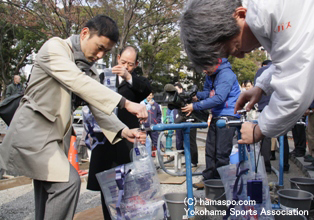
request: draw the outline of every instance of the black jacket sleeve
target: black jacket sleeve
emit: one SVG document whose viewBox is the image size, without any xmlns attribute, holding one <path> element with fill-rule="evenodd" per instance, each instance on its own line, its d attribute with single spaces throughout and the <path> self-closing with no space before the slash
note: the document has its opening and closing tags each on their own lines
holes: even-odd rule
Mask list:
<svg viewBox="0 0 314 220">
<path fill-rule="evenodd" d="M 132 75 L 132 86 L 130 86 L 130 89 L 135 93 L 138 104 L 140 102 L 148 96 L 152 91 L 150 84 L 147 78 L 146 78 L 142 76 Z"/>
</svg>

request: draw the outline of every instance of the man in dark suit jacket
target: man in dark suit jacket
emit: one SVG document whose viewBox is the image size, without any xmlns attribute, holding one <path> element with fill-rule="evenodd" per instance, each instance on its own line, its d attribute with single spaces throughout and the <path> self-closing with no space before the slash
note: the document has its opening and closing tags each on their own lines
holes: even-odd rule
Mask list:
<svg viewBox="0 0 314 220">
<path fill-rule="evenodd" d="M 149 82 L 145 77 L 139 76 L 134 73 L 134 69 L 138 66 L 138 55 L 136 49 L 132 47 L 128 46 L 122 50 L 118 56 L 118 65 L 112 68 L 112 73 L 117 75 L 116 85 L 118 93 L 125 96 L 125 98 L 133 101 L 139 103 L 147 97 L 151 92 L 151 88 Z M 133 128 L 139 127 L 138 119 L 123 109 L 118 109 L 118 116 L 121 121 Z"/>
<path fill-rule="evenodd" d="M 139 103 L 151 93 L 151 88 L 148 80 L 141 76 L 137 76 L 134 71 L 138 64 L 138 54 L 136 49 L 132 46 L 128 46 L 123 48 L 118 56 L 118 65 L 112 68 L 112 73 L 117 75 L 116 83 L 117 91 L 127 99 Z M 110 169 L 119 165 L 129 163 L 130 161 L 130 151 L 134 145 L 125 139 L 112 146 L 107 140 L 104 144 L 100 144 L 95 147 L 92 152 L 90 164 L 87 188 L 91 190 L 101 191 L 99 184 L 96 178 L 95 174 Z M 139 123 L 137 118 L 128 112 L 118 108 L 118 118 L 131 129 L 139 127 Z M 103 193 L 101 192 L 101 198 L 104 217 L 107 220 L 111 218 L 105 203 Z M 101 133 L 94 133 L 98 140 L 103 140 L 105 136 Z"/>
</svg>

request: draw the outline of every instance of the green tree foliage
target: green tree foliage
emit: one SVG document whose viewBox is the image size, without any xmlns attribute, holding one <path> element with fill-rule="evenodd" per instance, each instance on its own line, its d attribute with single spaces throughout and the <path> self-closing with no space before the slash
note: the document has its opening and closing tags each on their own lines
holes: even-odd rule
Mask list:
<svg viewBox="0 0 314 220">
<path fill-rule="evenodd" d="M 174 77 L 184 76 L 184 72 L 180 72 L 181 61 L 179 40 L 176 26 L 183 4 L 182 0 L 127 0 L 123 1 L 117 0 L 106 1 L 108 0 L 86 1 L 72 0 L 66 1 L 56 0 L 43 0 L 39 1 L 33 0 L 0 0 L 11 11 L 6 15 L 6 20 L 15 25 L 25 27 L 31 31 L 33 30 L 37 37 L 44 41 L 53 36 L 58 36 L 62 38 L 68 37 L 74 33 L 78 34 L 84 23 L 90 18 L 98 14 L 105 14 L 113 18 L 118 24 L 120 31 L 120 37 L 118 46 L 111 51 L 111 57 L 106 56 L 104 60 L 108 65 L 111 60 L 111 66 L 116 65 L 116 56 L 119 50 L 127 44 L 130 44 L 138 46 L 144 58 L 141 63 L 143 75 L 150 78 L 154 81 L 160 81 L 163 84 L 170 81 Z M 40 26 L 42 29 L 34 31 L 35 26 Z M 37 36 L 43 34 L 45 36 Z"/>
<path fill-rule="evenodd" d="M 155 38 L 154 41 L 150 41 L 147 39 L 142 43 L 140 55 L 141 62 L 143 68 L 144 76 L 149 77 L 152 83 L 153 89 L 158 92 L 163 90 L 164 85 L 168 83 L 172 83 L 178 80 L 180 74 L 184 74 L 180 70 L 181 65 L 180 48 L 180 42 L 177 36 L 173 36 L 169 34 L 169 33 L 165 35 L 166 31 L 161 31 L 159 35 L 154 35 Z M 152 37 L 151 33 L 149 36 Z M 142 40 L 145 38 L 141 38 Z"/>
<path fill-rule="evenodd" d="M 18 74 L 22 68 L 30 61 L 26 58 L 33 52 L 36 52 L 47 39 L 51 37 L 56 36 L 63 38 L 69 37 L 72 33 L 78 33 L 89 18 L 93 17 L 97 12 L 98 8 L 89 8 L 89 6 L 81 6 L 82 1 L 76 0 L 63 1 L 45 0 L 38 1 L 34 0 L 6 0 L 4 1 L 0 0 L 0 15 L 2 18 L 0 22 L 0 79 L 2 86 L 8 85 L 12 80 L 14 74 Z"/>
<path fill-rule="evenodd" d="M 133 19 L 129 16 L 128 22 L 124 21 L 122 28 L 119 49 L 123 43 L 138 45 L 140 51 L 139 55 L 140 61 L 144 76 L 150 79 L 153 89 L 157 92 L 163 90 L 164 85 L 168 83 L 173 83 L 174 79 L 178 79 L 180 74 L 182 74 L 180 68 L 182 65 L 180 53 L 181 53 L 181 48 L 177 25 L 180 10 L 183 2 L 181 0 L 155 1 L 146 1 L 144 0 L 145 4 L 139 4 L 137 8 L 143 7 L 137 14 L 133 15 Z M 130 37 L 126 40 L 126 33 L 129 33 Z M 123 13 L 124 17 L 128 13 Z M 127 27 L 126 23 L 130 24 Z"/>
<path fill-rule="evenodd" d="M 1 84 L 4 88 L 13 81 L 13 75 L 19 74 L 21 68 L 25 66 L 28 62 L 27 58 L 32 52 L 36 52 L 44 41 L 45 39 L 45 35 L 41 35 L 40 33 L 34 34 L 34 30 L 39 27 L 32 26 L 26 27 L 22 27 L 18 25 L 13 24 L 5 19 L 1 19 L 0 22 L 0 78 Z M 9 12 L 8 8 L 3 5 L 0 8 L 0 16 L 2 17 L 7 16 Z M 32 30 L 29 29 L 32 28 Z"/>
<path fill-rule="evenodd" d="M 246 80 L 250 80 L 253 82 L 257 70 L 261 67 L 261 63 L 265 60 L 267 59 L 265 52 L 261 50 L 257 49 L 250 53 L 245 55 L 245 57 L 240 59 L 239 58 L 231 57 L 228 58 L 232 66 L 232 69 L 237 76 L 238 78 L 239 83 L 240 83 Z"/>
<path fill-rule="evenodd" d="M 162 36 L 158 40 L 151 42 L 147 40 L 143 43 L 141 47 L 140 58 L 142 62 L 143 71 L 145 76 L 149 77 L 152 83 L 153 89 L 158 92 L 162 91 L 165 84 L 170 83 L 174 83 L 178 81 L 186 83 L 193 83 L 193 77 L 189 76 L 191 70 L 187 68 L 189 61 L 187 57 L 183 52 L 179 37 L 177 32 L 170 32 L 166 35 Z M 166 30 L 161 33 L 165 34 Z"/>
<path fill-rule="evenodd" d="M 177 23 L 179 15 L 179 10 L 181 10 L 183 4 L 183 0 L 129 0 L 121 1 L 117 0 L 109 1 L 103 0 L 99 2 L 104 8 L 105 13 L 117 21 L 120 31 L 120 37 L 118 47 L 112 51 L 112 66 L 116 65 L 116 55 L 125 45 L 130 44 L 137 45 L 141 51 L 143 46 L 148 52 L 150 49 L 153 54 L 150 58 L 146 58 L 149 60 L 156 55 L 160 49 L 160 43 L 165 40 L 170 31 L 174 31 L 174 24 Z M 145 76 L 152 72 L 149 70 L 153 67 L 148 64 L 142 68 Z M 153 47 L 153 51 L 151 50 L 151 46 Z"/>
<path fill-rule="evenodd" d="M 6 1 L 0 0 L 0 4 L 1 3 L 6 6 L 9 12 L 6 18 L 6 20 L 14 24 L 25 27 L 35 27 L 41 26 L 42 29 L 34 31 L 34 35 L 38 31 L 44 33 L 49 38 L 55 36 L 63 38 L 69 37 L 73 34 L 78 33 L 86 22 L 88 20 L 95 15 L 100 11 L 98 7 L 91 8 L 88 6 L 88 2 L 83 2 L 79 0 L 70 0 L 66 1 L 56 0 L 39 0 L 41 1 L 33 0 L 4 0 Z"/>
<path fill-rule="evenodd" d="M 184 83 L 189 85 L 188 88 L 189 88 L 193 85 L 197 85 L 198 89 L 198 91 L 202 91 L 203 89 L 204 84 L 206 76 L 206 74 L 202 73 L 197 73 L 191 66 L 189 69 L 192 74 L 191 76 L 186 76 L 186 77 L 182 79 Z"/>
<path fill-rule="evenodd" d="M 182 46 L 179 38 L 178 21 L 184 2 L 183 0 L 109 0 L 93 0 L 89 1 L 71 0 L 67 1 L 55 0 L 43 0 L 39 1 L 33 0 L 0 0 L 2 7 L 6 8 L 7 12 L 3 14 L 5 25 L 10 25 L 15 28 L 11 35 L 15 40 L 1 46 L 13 51 L 8 52 L 10 59 L 10 75 L 14 72 L 18 72 L 21 66 L 25 65 L 27 60 L 22 61 L 22 65 L 19 65 L 15 59 L 14 63 L 12 57 L 17 58 L 22 54 L 26 55 L 30 53 L 28 48 L 33 50 L 38 48 L 30 45 L 40 46 L 44 41 L 52 36 L 58 36 L 64 38 L 68 37 L 73 34 L 78 34 L 85 22 L 89 19 L 97 14 L 105 14 L 113 18 L 118 24 L 120 31 L 120 37 L 118 46 L 111 51 L 111 56 L 106 56 L 104 60 L 108 67 L 116 65 L 116 56 L 119 50 L 124 46 L 128 44 L 134 45 L 138 47 L 140 51 L 140 69 L 137 70 L 150 79 L 155 91 L 161 91 L 163 87 L 166 83 L 173 83 L 177 81 L 189 84 L 197 85 L 201 89 L 203 85 L 205 77 L 202 73 L 196 73 L 191 66 L 186 56 L 182 51 Z M 262 51 L 254 51 L 242 59 L 230 58 L 234 71 L 238 76 L 239 81 L 247 79 L 253 80 L 256 71 L 262 61 L 266 58 Z M 25 38 L 21 38 L 17 30 L 25 32 L 24 34 Z M 1 22 L 1 32 L 3 36 L 8 36 L 3 33 L 3 26 Z M 15 54 L 19 51 L 19 55 Z"/>
</svg>

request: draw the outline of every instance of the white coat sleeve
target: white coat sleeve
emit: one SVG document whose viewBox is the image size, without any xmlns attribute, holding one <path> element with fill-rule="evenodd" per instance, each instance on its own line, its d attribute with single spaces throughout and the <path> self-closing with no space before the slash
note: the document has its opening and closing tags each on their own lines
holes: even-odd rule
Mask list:
<svg viewBox="0 0 314 220">
<path fill-rule="evenodd" d="M 314 36 L 314 15 L 313 17 L 314 6 L 311 0 L 293 1 L 275 0 L 266 0 L 264 1 L 252 0 L 253 14 L 250 15 L 251 21 L 249 25 L 253 33 L 270 54 L 273 63 L 273 67 L 268 69 L 268 71 L 262 74 L 256 85 L 263 89 L 268 94 L 272 92 L 269 104 L 263 110 L 259 117 L 258 122 L 261 130 L 264 135 L 270 137 L 275 137 L 287 133 L 303 115 L 314 99 L 314 46 L 313 42 Z M 262 22 L 255 22 L 257 17 Z"/>
<path fill-rule="evenodd" d="M 258 77 L 255 86 L 256 86 L 260 88 L 264 91 L 267 96 L 271 95 L 272 91 L 273 93 L 273 88 L 272 88 L 270 83 L 272 78 L 272 72 L 274 72 L 275 67 L 276 66 L 272 65 L 262 73 L 261 76 Z"/>
</svg>

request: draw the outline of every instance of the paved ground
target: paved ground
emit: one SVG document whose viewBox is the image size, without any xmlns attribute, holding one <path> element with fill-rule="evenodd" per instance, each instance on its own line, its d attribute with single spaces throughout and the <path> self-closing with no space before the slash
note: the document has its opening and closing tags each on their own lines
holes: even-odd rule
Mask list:
<svg viewBox="0 0 314 220">
<path fill-rule="evenodd" d="M 0 191 L 0 220 L 27 220 L 34 219 L 34 211 L 33 188 L 31 184 L 20 186 Z M 82 177 L 82 183 L 80 197 L 77 209 L 75 219 L 80 220 L 90 219 L 97 220 L 103 219 L 100 204 L 100 198 L 99 193 L 86 190 L 86 179 Z M 290 188 L 289 179 L 293 177 L 308 176 L 314 177 L 312 173 L 314 172 L 308 172 L 302 168 L 302 158 L 295 159 L 296 165 L 290 160 L 291 167 L 289 172 L 285 173 L 284 180 L 285 188 Z M 198 132 L 199 166 L 197 170 L 200 173 L 205 167 L 205 146 L 204 142 L 205 134 Z M 160 185 L 163 193 L 178 192 L 185 192 L 186 188 L 185 181 L 182 185 L 164 184 Z M 268 176 L 268 182 L 276 182 L 277 178 L 273 173 Z M 204 191 L 194 191 L 195 196 L 204 197 Z M 200 176 L 193 177 L 193 182 L 197 182 L 201 180 Z M 196 219 L 214 219 L 216 218 L 210 217 L 201 216 Z M 272 162 L 273 166 L 277 167 L 279 162 L 277 160 Z M 77 126 L 78 132 L 79 134 L 81 131 L 81 126 Z M 293 143 L 290 139 L 290 146 L 293 146 Z M 221 217 L 217 217 L 216 219 L 221 219 Z M 310 219 L 314 219 L 311 216 Z"/>
</svg>

